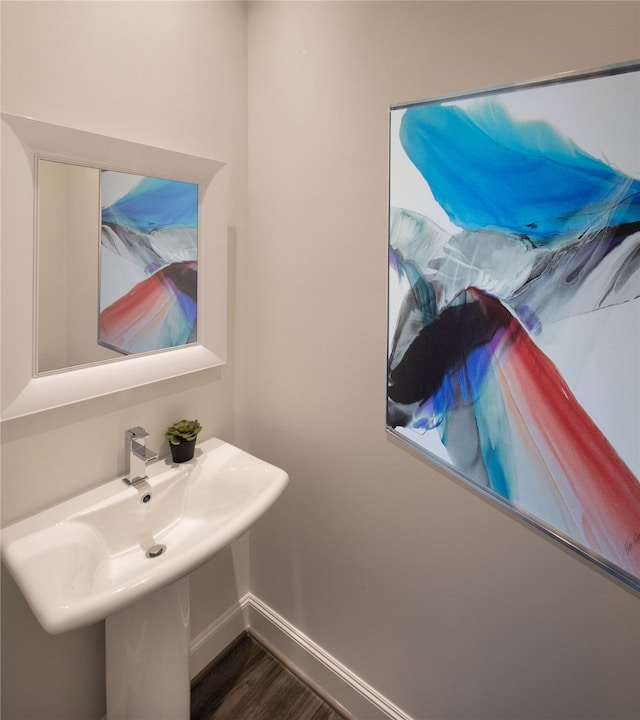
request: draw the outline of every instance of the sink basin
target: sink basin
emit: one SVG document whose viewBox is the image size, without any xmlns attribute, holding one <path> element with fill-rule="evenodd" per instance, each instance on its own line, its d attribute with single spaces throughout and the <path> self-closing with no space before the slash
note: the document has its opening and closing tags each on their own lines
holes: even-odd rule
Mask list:
<svg viewBox="0 0 640 720">
<path fill-rule="evenodd" d="M 224 548 L 248 529 L 282 493 L 288 481 L 287 473 L 217 438 L 199 443 L 194 459 L 181 465 L 161 460 L 148 466 L 148 480 L 134 487 L 126 485 L 118 478 L 3 529 L 1 533 L 1 546 L 4 561 L 43 628 L 54 634 L 78 628 L 100 620 L 183 577 Z"/>
</svg>

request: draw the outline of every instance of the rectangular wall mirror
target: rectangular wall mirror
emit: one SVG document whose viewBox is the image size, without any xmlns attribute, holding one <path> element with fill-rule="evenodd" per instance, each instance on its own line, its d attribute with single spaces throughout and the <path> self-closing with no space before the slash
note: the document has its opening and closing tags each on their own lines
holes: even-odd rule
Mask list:
<svg viewBox="0 0 640 720">
<path fill-rule="evenodd" d="M 36 171 L 37 211 L 37 305 L 36 324 L 37 374 L 79 366 L 132 354 L 178 347 L 197 341 L 198 184 L 163 178 L 157 178 L 38 158 Z"/>
<path fill-rule="evenodd" d="M 222 364 L 226 353 L 226 165 L 221 162 L 2 113 L 3 193 L 2 236 L 2 420 L 19 416 Z"/>
</svg>

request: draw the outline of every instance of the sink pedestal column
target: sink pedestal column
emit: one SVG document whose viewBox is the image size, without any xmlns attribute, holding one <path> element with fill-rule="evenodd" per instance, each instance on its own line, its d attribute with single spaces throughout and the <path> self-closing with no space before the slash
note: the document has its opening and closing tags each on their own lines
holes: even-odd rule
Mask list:
<svg viewBox="0 0 640 720">
<path fill-rule="evenodd" d="M 106 660 L 107 720 L 190 720 L 190 683 L 189 660 L 190 633 L 189 618 L 189 577 L 187 576 L 167 587 L 157 591 L 106 618 Z"/>
</svg>

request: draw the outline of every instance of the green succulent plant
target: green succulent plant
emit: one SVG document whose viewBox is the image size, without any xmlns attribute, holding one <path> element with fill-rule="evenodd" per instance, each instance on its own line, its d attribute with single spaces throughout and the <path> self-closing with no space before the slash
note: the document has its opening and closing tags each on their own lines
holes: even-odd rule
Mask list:
<svg viewBox="0 0 640 720">
<path fill-rule="evenodd" d="M 194 440 L 198 434 L 202 429 L 202 427 L 198 420 L 189 420 L 183 419 L 168 427 L 165 435 L 168 439 L 170 444 L 175 445 Z"/>
</svg>

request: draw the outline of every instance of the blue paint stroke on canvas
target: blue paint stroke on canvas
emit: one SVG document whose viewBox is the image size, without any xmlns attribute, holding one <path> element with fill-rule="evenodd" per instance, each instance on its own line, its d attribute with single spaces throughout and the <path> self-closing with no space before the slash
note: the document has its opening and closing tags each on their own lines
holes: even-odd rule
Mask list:
<svg viewBox="0 0 640 720">
<path fill-rule="evenodd" d="M 143 352 L 173 347 L 196 341 L 197 315 L 197 246 L 198 188 L 196 184 L 108 171 L 100 173 L 103 197 L 116 198 L 102 206 L 101 247 L 100 309 L 99 343 L 124 353 Z"/>
<path fill-rule="evenodd" d="M 640 292 L 640 181 L 584 151 L 545 120 L 515 120 L 497 100 L 482 100 L 464 105 L 428 104 L 406 108 L 398 131 L 402 148 L 457 231 L 448 231 L 408 207 L 390 209 L 389 293 L 390 297 L 388 423 L 472 479 L 635 576 L 640 577 L 640 548 L 630 540 L 640 532 L 640 485 L 633 456 L 620 450 L 593 420 L 546 351 L 552 350 L 562 362 L 563 334 L 573 341 L 579 329 L 595 349 L 600 337 L 615 337 L 633 344 Z M 638 387 L 637 367 L 627 379 L 629 393 Z M 637 421 L 637 406 L 630 409 L 632 423 Z M 570 367 L 571 377 L 580 376 L 580 368 Z"/>
<path fill-rule="evenodd" d="M 609 225 L 617 225 L 640 220 L 640 181 L 632 179 L 583 151 L 568 138 L 564 138 L 548 123 L 540 121 L 516 122 L 498 102 L 486 100 L 467 109 L 451 105 L 429 104 L 408 108 L 402 119 L 400 138 L 406 153 L 427 180 L 435 197 L 455 224 L 464 229 L 510 232 L 529 238 L 535 245 L 549 244 L 565 234 L 599 223 L 604 215 Z"/>
<path fill-rule="evenodd" d="M 147 233 L 159 228 L 178 227 L 197 228 L 197 184 L 150 177 L 143 177 L 139 183 L 129 192 L 110 206 L 102 208 L 102 222 L 123 225 L 134 230 Z"/>
</svg>

